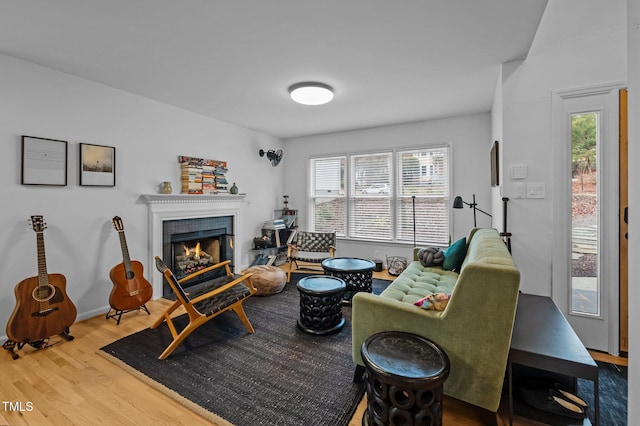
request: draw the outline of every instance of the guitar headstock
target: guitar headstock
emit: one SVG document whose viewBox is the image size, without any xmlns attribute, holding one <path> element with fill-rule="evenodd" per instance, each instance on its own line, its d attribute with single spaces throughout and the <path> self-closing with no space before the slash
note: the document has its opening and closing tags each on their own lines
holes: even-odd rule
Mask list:
<svg viewBox="0 0 640 426">
<path fill-rule="evenodd" d="M 42 232 L 46 229 L 46 223 L 42 215 L 32 215 L 28 221 L 33 230 L 37 233 Z"/>
<path fill-rule="evenodd" d="M 124 231 L 124 227 L 122 219 L 118 216 L 114 216 L 112 220 L 113 225 L 115 229 L 115 230 L 120 231 L 118 232 Z"/>
</svg>

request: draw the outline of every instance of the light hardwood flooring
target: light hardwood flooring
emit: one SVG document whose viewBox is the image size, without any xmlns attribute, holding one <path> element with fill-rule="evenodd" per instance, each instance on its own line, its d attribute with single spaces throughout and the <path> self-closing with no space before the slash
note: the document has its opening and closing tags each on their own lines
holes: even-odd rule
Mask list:
<svg viewBox="0 0 640 426">
<path fill-rule="evenodd" d="M 14 361 L 6 350 L 0 351 L 0 425 L 83 425 L 105 424 L 112 425 L 206 425 L 211 423 L 160 392 L 147 385 L 96 353 L 99 348 L 120 338 L 148 327 L 170 302 L 161 299 L 147 303 L 152 315 L 140 311 L 125 314 L 119 326 L 102 315 L 74 324 L 71 329 L 74 341 L 66 341 L 58 337 L 51 338 L 53 345 L 43 350 L 36 350 L 28 346 L 18 351 L 20 358 Z M 446 397 L 444 407 L 444 425 L 470 426 L 487 424 L 483 413 L 474 406 Z M 365 406 L 364 398 L 349 425 L 360 425 Z M 496 420 L 498 425 L 508 425 L 506 410 L 500 409 Z M 539 424 L 528 420 L 516 418 L 514 424 L 526 426 Z M 614 358 L 611 362 L 625 362 L 623 358 Z"/>
</svg>

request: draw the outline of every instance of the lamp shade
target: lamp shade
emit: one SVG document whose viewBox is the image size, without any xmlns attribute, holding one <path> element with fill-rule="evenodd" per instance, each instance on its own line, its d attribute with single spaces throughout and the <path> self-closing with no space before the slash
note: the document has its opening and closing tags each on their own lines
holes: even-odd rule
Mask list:
<svg viewBox="0 0 640 426">
<path fill-rule="evenodd" d="M 456 196 L 454 199 L 452 208 L 460 209 L 464 207 L 463 200 L 461 196 Z"/>
<path fill-rule="evenodd" d="M 333 90 L 330 86 L 323 83 L 313 82 L 304 82 L 295 84 L 289 87 L 289 92 L 292 99 L 296 102 L 305 105 L 321 105 L 329 102 L 334 98 Z"/>
</svg>

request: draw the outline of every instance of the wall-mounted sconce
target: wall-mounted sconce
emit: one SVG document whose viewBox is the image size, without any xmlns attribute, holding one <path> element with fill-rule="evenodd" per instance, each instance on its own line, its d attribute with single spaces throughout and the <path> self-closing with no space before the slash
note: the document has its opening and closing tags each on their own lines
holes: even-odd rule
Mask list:
<svg viewBox="0 0 640 426">
<path fill-rule="evenodd" d="M 266 153 L 266 155 L 269 160 L 274 167 L 278 165 L 280 162 L 283 156 L 283 151 L 281 150 L 271 150 L 265 151 L 261 148 L 259 152 L 260 157 L 264 157 Z"/>
</svg>

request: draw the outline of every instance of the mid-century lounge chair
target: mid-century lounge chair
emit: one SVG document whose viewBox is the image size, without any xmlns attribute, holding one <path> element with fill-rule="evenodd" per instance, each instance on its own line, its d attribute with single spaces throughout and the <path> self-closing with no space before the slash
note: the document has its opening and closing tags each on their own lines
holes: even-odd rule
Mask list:
<svg viewBox="0 0 640 426">
<path fill-rule="evenodd" d="M 336 249 L 336 233 L 320 232 L 297 231 L 295 243 L 288 245 L 288 249 L 289 269 L 287 277 L 287 282 L 291 281 L 290 280 L 294 262 L 297 270 L 304 270 L 304 272 L 314 272 L 323 273 L 322 268 L 319 269 L 317 264 L 322 263 L 323 260 L 334 257 Z"/>
<path fill-rule="evenodd" d="M 158 358 L 162 360 L 169 356 L 185 338 L 202 325 L 225 311 L 232 310 L 237 314 L 249 333 L 255 333 L 253 328 L 247 317 L 242 304 L 250 296 L 257 292 L 250 280 L 252 273 L 248 273 L 241 275 L 234 275 L 230 269 L 228 260 L 206 268 L 177 280 L 173 273 L 165 264 L 160 257 L 155 256 L 156 267 L 166 278 L 177 299 L 150 328 L 155 329 L 165 321 L 174 339 Z M 214 279 L 205 283 L 193 286 L 193 290 L 185 291 L 181 284 L 205 273 L 223 267 L 226 271 L 226 275 Z M 182 306 L 185 310 L 190 322 L 180 331 L 178 331 L 170 315 Z"/>
</svg>

